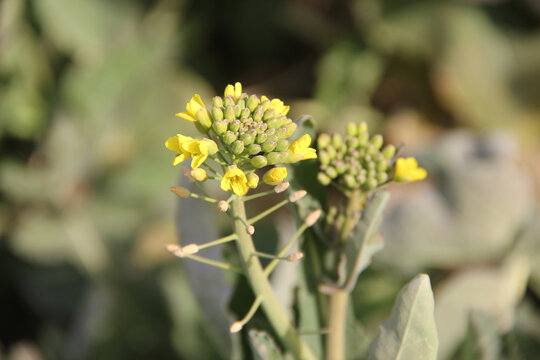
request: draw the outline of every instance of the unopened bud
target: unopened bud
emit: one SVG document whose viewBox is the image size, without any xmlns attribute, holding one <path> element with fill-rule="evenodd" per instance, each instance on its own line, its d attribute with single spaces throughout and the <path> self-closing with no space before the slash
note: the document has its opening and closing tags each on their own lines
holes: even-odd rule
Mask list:
<svg viewBox="0 0 540 360">
<path fill-rule="evenodd" d="M 318 155 L 319 158 L 319 162 L 323 165 L 328 165 L 330 162 L 330 158 L 327 152 L 325 151 L 320 151 Z"/>
<path fill-rule="evenodd" d="M 297 127 L 296 123 L 292 122 L 288 123 L 285 125 L 286 129 L 286 138 L 288 138 L 293 135 L 294 132 L 296 131 Z"/>
<path fill-rule="evenodd" d="M 266 133 L 262 132 L 258 134 L 256 138 L 256 143 L 258 144 L 262 144 L 267 140 L 268 136 Z"/>
<path fill-rule="evenodd" d="M 166 250 L 170 252 L 176 256 L 180 256 L 181 252 L 181 247 L 177 244 L 168 244 L 164 247 L 166 247 Z"/>
<path fill-rule="evenodd" d="M 246 119 L 250 117 L 251 113 L 249 109 L 248 108 L 244 108 L 241 113 L 240 117 L 242 118 L 246 118 Z"/>
<path fill-rule="evenodd" d="M 220 136 L 224 134 L 227 130 L 227 124 L 225 121 L 221 120 L 216 120 L 212 125 L 212 127 L 215 133 Z"/>
<path fill-rule="evenodd" d="M 270 152 L 274 150 L 277 144 L 278 143 L 274 141 L 269 139 L 266 141 L 261 146 L 261 148 L 263 152 Z"/>
<path fill-rule="evenodd" d="M 324 149 L 329 145 L 331 141 L 331 138 L 328 134 L 324 133 L 323 133 L 318 136 L 317 143 L 319 149 Z"/>
<path fill-rule="evenodd" d="M 255 232 L 255 227 L 251 225 L 247 225 L 249 226 L 246 226 L 246 231 L 249 235 L 253 235 Z"/>
<path fill-rule="evenodd" d="M 384 139 L 383 139 L 382 135 L 378 134 L 377 134 L 373 136 L 371 140 L 371 143 L 375 149 L 379 149 L 382 147 Z"/>
<path fill-rule="evenodd" d="M 269 109 L 265 111 L 263 115 L 263 120 L 265 121 L 269 121 L 269 120 L 274 118 L 275 116 L 275 114 L 274 109 Z M 270 123 L 269 126 L 271 126 Z"/>
<path fill-rule="evenodd" d="M 366 146 L 369 140 L 369 134 L 366 132 L 361 132 L 363 133 L 359 133 L 358 138 L 358 142 L 359 146 Z"/>
<path fill-rule="evenodd" d="M 278 140 L 278 141 L 275 147 L 275 151 L 285 151 L 289 146 L 289 142 L 285 139 L 281 138 L 283 139 Z"/>
<path fill-rule="evenodd" d="M 197 112 L 195 117 L 197 121 L 205 130 L 209 129 L 212 125 L 212 120 L 206 108 L 205 107 L 201 107 Z"/>
<path fill-rule="evenodd" d="M 287 256 L 287 261 L 294 262 L 299 260 L 303 258 L 304 256 L 303 252 L 296 252 Z"/>
<path fill-rule="evenodd" d="M 287 138 L 288 131 L 287 127 L 283 126 L 281 127 L 279 127 L 276 133 L 279 139 L 283 139 Z"/>
<path fill-rule="evenodd" d="M 248 109 L 252 112 L 256 109 L 259 104 L 259 100 L 256 95 L 251 95 L 248 99 L 246 105 Z"/>
<path fill-rule="evenodd" d="M 253 173 L 247 175 L 247 186 L 250 188 L 255 189 L 258 185 L 259 181 L 259 177 L 257 174 Z"/>
<path fill-rule="evenodd" d="M 187 255 L 191 255 L 199 252 L 199 248 L 197 244 L 188 244 L 188 245 L 181 247 L 181 251 L 184 256 Z"/>
<path fill-rule="evenodd" d="M 241 122 L 239 120 L 235 119 L 233 120 L 231 120 L 228 126 L 228 129 L 234 133 L 238 131 L 239 130 L 241 126 Z"/>
<path fill-rule="evenodd" d="M 241 140 L 237 140 L 233 142 L 231 148 L 233 153 L 238 155 L 242 153 L 244 149 L 244 144 Z"/>
<path fill-rule="evenodd" d="M 377 180 L 374 178 L 371 177 L 367 179 L 364 185 L 367 190 L 372 190 L 376 188 L 378 184 Z"/>
<path fill-rule="evenodd" d="M 365 133 L 363 132 L 367 133 L 368 131 L 368 127 L 366 122 L 360 122 L 358 125 L 358 132 L 359 134 L 361 133 Z"/>
<path fill-rule="evenodd" d="M 223 136 L 223 138 L 224 142 L 228 145 L 231 145 L 237 138 L 235 134 L 231 131 L 227 131 Z"/>
<path fill-rule="evenodd" d="M 217 96 L 216 95 L 213 99 L 213 107 L 217 107 L 219 108 L 223 107 L 223 99 L 221 97 Z"/>
<path fill-rule="evenodd" d="M 249 133 L 247 133 L 242 135 L 238 138 L 244 143 L 244 146 L 248 146 L 248 145 L 252 144 L 254 139 L 253 138 Z"/>
<path fill-rule="evenodd" d="M 184 176 L 189 182 L 193 183 L 195 181 L 191 175 L 191 173 L 190 169 L 186 168 L 187 167 L 182 167 L 181 169 Z"/>
<path fill-rule="evenodd" d="M 259 153 L 260 151 L 261 153 L 261 146 L 257 144 L 252 144 L 247 147 L 247 151 L 250 155 L 254 155 Z"/>
<path fill-rule="evenodd" d="M 394 145 L 388 144 L 390 145 L 385 146 L 382 151 L 383 156 L 388 160 L 390 160 L 394 157 L 396 153 L 396 149 Z"/>
<path fill-rule="evenodd" d="M 268 99 L 263 101 L 260 104 L 260 108 L 261 108 L 263 113 L 269 109 L 270 108 L 270 104 L 271 104 L 269 100 Z"/>
<path fill-rule="evenodd" d="M 218 209 L 222 212 L 226 212 L 227 211 L 229 207 L 229 203 L 227 201 L 221 200 L 220 200 L 217 205 Z"/>
<path fill-rule="evenodd" d="M 346 186 L 349 188 L 355 188 L 356 183 L 356 179 L 350 174 L 346 174 L 343 178 Z"/>
<path fill-rule="evenodd" d="M 242 322 L 238 321 L 235 321 L 230 327 L 230 332 L 232 333 L 236 333 L 242 330 L 243 326 Z"/>
<path fill-rule="evenodd" d="M 289 188 L 290 184 L 289 182 L 283 182 L 274 187 L 274 191 L 277 193 L 280 193 L 285 191 Z"/>
<path fill-rule="evenodd" d="M 255 167 L 256 168 L 261 168 L 267 165 L 268 163 L 267 158 L 261 155 L 260 155 L 253 157 L 251 160 L 251 165 Z"/>
<path fill-rule="evenodd" d="M 211 111 L 212 116 L 214 120 L 214 121 L 223 120 L 224 116 L 223 111 L 221 107 L 213 107 Z"/>
<path fill-rule="evenodd" d="M 338 172 L 337 171 L 334 167 L 330 166 L 326 169 L 326 174 L 331 178 L 333 179 L 337 177 L 338 176 Z"/>
<path fill-rule="evenodd" d="M 348 123 L 346 129 L 346 133 L 348 136 L 355 137 L 357 134 L 357 127 L 355 123 Z"/>
<path fill-rule="evenodd" d="M 262 120 L 263 116 L 263 112 L 260 110 L 258 110 L 254 112 L 252 118 L 253 116 L 253 120 L 258 123 Z"/>
<path fill-rule="evenodd" d="M 321 215 L 322 211 L 319 209 L 318 209 L 308 214 L 308 215 L 304 221 L 307 226 L 311 226 L 315 224 L 317 222 Z"/>
<path fill-rule="evenodd" d="M 173 193 L 182 198 L 186 198 L 190 196 L 190 191 L 187 189 L 183 187 L 176 186 L 172 186 L 170 189 Z"/>
<path fill-rule="evenodd" d="M 317 176 L 318 181 L 323 185 L 325 186 L 330 184 L 332 180 L 329 176 L 322 172 L 319 172 Z"/>
<path fill-rule="evenodd" d="M 378 172 L 376 176 L 376 181 L 377 179 L 378 183 L 383 183 L 387 181 L 388 179 L 388 174 L 385 172 Z"/>
<path fill-rule="evenodd" d="M 333 134 L 331 142 L 334 148 L 338 149 L 341 147 L 342 143 L 342 139 L 341 135 L 336 133 L 337 134 Z"/>
<path fill-rule="evenodd" d="M 307 192 L 308 191 L 302 190 L 298 190 L 290 195 L 289 197 L 289 201 L 292 203 L 294 203 L 306 196 Z"/>
<path fill-rule="evenodd" d="M 200 182 L 204 182 L 208 177 L 207 173 L 204 169 L 200 168 L 196 168 L 191 170 L 190 174 L 196 181 Z"/>
<path fill-rule="evenodd" d="M 271 152 L 267 154 L 267 158 L 268 162 L 269 165 L 273 165 L 277 164 L 281 162 L 281 153 L 277 152 Z M 264 151 L 264 148 L 263 149 Z"/>
<path fill-rule="evenodd" d="M 235 119 L 235 115 L 234 108 L 232 105 L 228 105 L 225 110 L 225 118 L 229 120 L 233 120 Z M 231 99 L 229 98 L 225 99 L 227 100 Z"/>
</svg>

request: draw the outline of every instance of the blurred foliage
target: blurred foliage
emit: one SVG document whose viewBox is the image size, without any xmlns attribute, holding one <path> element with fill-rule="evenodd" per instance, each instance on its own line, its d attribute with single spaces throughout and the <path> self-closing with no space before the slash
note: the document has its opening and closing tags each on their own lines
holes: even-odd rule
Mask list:
<svg viewBox="0 0 540 360">
<path fill-rule="evenodd" d="M 182 359 L 257 358 L 264 349 L 280 354 L 260 313 L 248 325 L 259 330 L 226 339 L 226 324 L 243 313 L 250 294 L 245 282 L 227 274 L 223 276 L 180 263 L 163 251 L 163 244 L 176 241 L 175 200 L 167 189 L 179 176 L 162 144 L 171 133 L 192 131 L 188 124 L 173 117 L 196 90 L 205 99 L 228 83 L 239 80 L 253 92 L 272 94 L 292 104 L 292 116 L 311 114 L 321 129 L 342 130 L 347 121 L 366 121 L 393 143 L 404 142 L 431 174 L 429 181 L 394 189 L 383 227 L 386 247 L 375 256 L 373 266 L 361 274 L 354 296 L 350 334 L 359 334 L 356 355 L 366 357 L 378 326 L 389 316 L 399 290 L 417 271 L 429 272 L 433 286 L 441 359 L 506 359 L 533 358 L 540 350 L 540 234 L 538 208 L 540 177 L 540 9 L 534 0 L 502 1 L 359 0 L 264 1 L 81 0 L 5 0 L 0 3 L 0 357 L 10 359 Z M 300 270 L 309 260 L 307 249 L 304 265 L 286 269 L 274 279 L 283 300 L 304 331 L 315 331 L 325 314 L 311 316 L 317 296 L 309 277 L 329 274 L 305 274 Z M 257 231 L 257 243 L 269 251 L 277 244 L 266 239 L 279 228 L 284 239 L 292 219 L 280 215 L 264 225 L 269 231 Z M 309 178 L 310 168 L 295 169 L 302 185 L 316 194 L 301 212 L 325 202 Z M 204 242 L 204 223 L 190 229 L 180 227 L 180 235 Z M 234 252 L 226 247 L 214 255 L 234 259 Z M 216 213 L 217 234 L 228 230 Z M 319 246 L 307 235 L 305 246 Z M 315 349 L 321 346 L 316 337 L 309 337 Z"/>
</svg>

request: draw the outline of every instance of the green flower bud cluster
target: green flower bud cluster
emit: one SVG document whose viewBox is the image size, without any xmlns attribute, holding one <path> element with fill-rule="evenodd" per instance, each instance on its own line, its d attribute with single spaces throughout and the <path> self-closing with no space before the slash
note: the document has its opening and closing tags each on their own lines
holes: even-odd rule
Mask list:
<svg viewBox="0 0 540 360">
<path fill-rule="evenodd" d="M 373 190 L 390 179 L 394 160 L 396 153 L 396 148 L 392 145 L 383 146 L 384 141 L 382 136 L 378 134 L 370 137 L 366 122 L 358 124 L 351 123 L 347 125 L 346 137 L 339 134 L 320 134 L 317 141 L 319 153 L 320 171 L 317 178 L 321 184 L 327 185 L 334 181 L 339 185 L 350 190 L 359 189 L 365 191 Z"/>
<path fill-rule="evenodd" d="M 240 162 L 248 161 L 256 168 L 287 162 L 289 155 L 287 151 L 289 147 L 288 138 L 295 132 L 297 125 L 286 115 L 288 108 L 278 99 L 270 100 L 265 97 L 259 98 L 255 95 L 250 95 L 243 93 L 237 97 L 229 96 L 222 98 L 218 96 L 214 97 L 211 111 L 212 123 L 211 127 L 213 131 L 230 150 L 235 160 Z"/>
</svg>

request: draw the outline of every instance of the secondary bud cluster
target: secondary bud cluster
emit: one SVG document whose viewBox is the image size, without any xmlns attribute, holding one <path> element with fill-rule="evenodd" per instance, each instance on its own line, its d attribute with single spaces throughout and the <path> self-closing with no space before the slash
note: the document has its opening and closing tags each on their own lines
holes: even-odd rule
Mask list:
<svg viewBox="0 0 540 360">
<path fill-rule="evenodd" d="M 286 116 L 288 109 L 279 99 L 270 100 L 265 97 L 260 97 L 243 93 L 239 96 L 228 95 L 224 99 L 218 96 L 214 97 L 211 111 L 213 132 L 219 136 L 224 144 L 228 146 L 231 152 L 239 158 L 248 158 L 252 166 L 259 168 L 269 165 L 279 164 L 287 162 L 289 155 L 287 151 L 289 147 L 288 139 L 296 129 L 296 124 Z"/>
<path fill-rule="evenodd" d="M 319 182 L 326 186 L 333 181 L 350 190 L 358 189 L 369 191 L 388 181 L 391 175 L 396 149 L 393 145 L 388 145 L 383 148 L 383 137 L 378 134 L 370 137 L 366 122 L 358 124 L 352 123 L 348 124 L 345 138 L 340 134 L 329 135 L 324 133 L 318 136 L 318 144 L 320 168 L 318 175 Z"/>
</svg>

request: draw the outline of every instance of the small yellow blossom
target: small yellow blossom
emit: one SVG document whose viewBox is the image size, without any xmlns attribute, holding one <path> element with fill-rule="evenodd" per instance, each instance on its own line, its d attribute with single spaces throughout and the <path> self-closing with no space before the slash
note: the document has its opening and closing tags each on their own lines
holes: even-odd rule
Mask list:
<svg viewBox="0 0 540 360">
<path fill-rule="evenodd" d="M 189 141 L 194 140 L 190 137 L 181 135 L 182 134 L 177 134 L 176 136 L 168 138 L 165 144 L 166 147 L 170 150 L 177 152 L 178 154 L 173 160 L 173 166 L 175 166 L 189 158 L 192 154 L 190 152 L 184 149 L 182 145 Z"/>
<path fill-rule="evenodd" d="M 276 185 L 283 181 L 287 176 L 287 169 L 284 167 L 277 167 L 269 170 L 264 174 L 263 179 L 264 182 L 269 185 Z"/>
<path fill-rule="evenodd" d="M 242 86 L 240 82 L 236 82 L 234 86 L 230 84 L 226 86 L 225 90 L 224 95 L 225 98 L 229 96 L 233 98 L 236 102 L 239 99 L 242 93 Z"/>
<path fill-rule="evenodd" d="M 252 174 L 247 175 L 247 185 L 248 187 L 253 189 L 257 187 L 259 182 L 259 176 L 254 173 L 250 173 Z"/>
<path fill-rule="evenodd" d="M 191 175 L 196 181 L 203 182 L 208 178 L 207 172 L 204 169 L 200 168 L 196 168 L 191 170 Z"/>
<path fill-rule="evenodd" d="M 248 189 L 246 176 L 243 171 L 235 166 L 230 166 L 225 173 L 221 181 L 221 189 L 225 191 L 232 190 L 236 195 L 241 196 L 245 195 Z"/>
<path fill-rule="evenodd" d="M 270 102 L 270 107 L 272 110 L 273 108 L 276 115 L 281 113 L 281 115 L 286 116 L 290 108 L 290 106 L 285 106 L 283 102 L 279 99 L 275 98 L 277 99 L 272 99 Z M 264 94 L 261 98 L 261 102 L 268 100 L 269 100 Z"/>
<path fill-rule="evenodd" d="M 206 160 L 209 155 L 215 154 L 218 150 L 217 144 L 213 141 L 209 139 L 193 139 L 184 142 L 181 146 L 182 150 L 190 153 L 193 157 L 191 165 L 193 169 L 198 168 Z"/>
<path fill-rule="evenodd" d="M 200 109 L 205 107 L 205 106 L 201 98 L 198 94 L 195 94 L 189 102 L 187 103 L 186 108 L 186 112 L 177 113 L 176 116 L 184 119 L 190 121 L 195 122 L 196 120 L 196 115 L 197 113 Z"/>
<path fill-rule="evenodd" d="M 427 175 L 427 171 L 423 168 L 419 167 L 416 159 L 412 157 L 406 158 L 399 158 L 396 160 L 394 178 L 393 176 L 394 181 L 399 182 L 409 182 L 414 181 L 421 180 L 425 179 Z"/>
<path fill-rule="evenodd" d="M 293 163 L 302 160 L 312 159 L 317 158 L 316 149 L 308 147 L 311 143 L 311 139 L 310 135 L 306 134 L 291 143 L 288 149 L 289 154 L 289 158 L 288 162 Z"/>
</svg>

